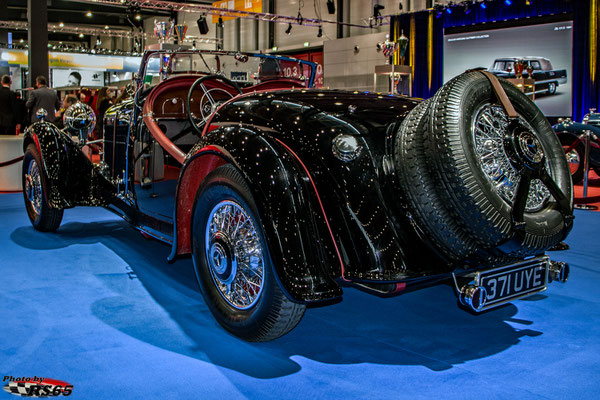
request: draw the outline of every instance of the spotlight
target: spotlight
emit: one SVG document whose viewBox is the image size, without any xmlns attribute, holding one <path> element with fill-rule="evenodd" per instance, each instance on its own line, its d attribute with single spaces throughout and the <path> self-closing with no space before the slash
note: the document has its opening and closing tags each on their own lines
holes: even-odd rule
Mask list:
<svg viewBox="0 0 600 400">
<path fill-rule="evenodd" d="M 452 10 L 449 6 L 448 8 L 445 9 L 447 10 L 445 10 L 447 14 L 452 14 Z"/>
<path fill-rule="evenodd" d="M 510 6 L 512 3 L 512 1 L 510 0 L 505 0 L 505 4 L 508 6 Z"/>
<path fill-rule="evenodd" d="M 484 1 L 480 3 L 480 7 L 483 9 L 486 9 L 487 7 L 486 3 L 484 2 L 486 1 Z"/>
<path fill-rule="evenodd" d="M 327 0 L 327 5 L 328 13 L 331 14 L 335 14 L 335 5 L 334 0 Z"/>
<path fill-rule="evenodd" d="M 381 17 L 381 13 L 380 11 L 386 7 L 384 6 L 379 4 L 375 4 L 374 7 L 373 17 L 376 18 Z"/>
<path fill-rule="evenodd" d="M 531 5 L 531 1 L 530 0 L 526 0 L 525 3 L 526 7 L 527 6 Z"/>
<path fill-rule="evenodd" d="M 64 27 L 64 23 L 62 22 L 60 22 L 59 25 L 59 27 L 62 27 L 60 28 Z"/>
<path fill-rule="evenodd" d="M 139 13 L 135 15 L 135 19 L 139 21 L 142 19 L 141 13 L 140 15 Z"/>
<path fill-rule="evenodd" d="M 86 13 L 86 17 L 91 18 L 93 15 L 91 11 L 89 11 Z"/>
<path fill-rule="evenodd" d="M 204 14 L 198 18 L 196 22 L 199 29 L 200 34 L 205 35 L 203 34 L 207 34 L 209 32 L 209 28 L 206 19 L 206 15 Z"/>
<path fill-rule="evenodd" d="M 292 26 L 291 22 L 288 26 L 288 27 L 285 31 L 286 34 L 289 35 L 291 34 Z"/>
<path fill-rule="evenodd" d="M 322 27 L 323 26 L 319 26 L 317 37 L 320 38 L 323 36 Z"/>
<path fill-rule="evenodd" d="M 82 34 L 81 32 L 79 35 L 79 38 L 83 38 L 84 36 L 83 32 Z"/>
<path fill-rule="evenodd" d="M 105 30 L 109 30 L 110 28 L 107 24 L 104 28 Z"/>
</svg>

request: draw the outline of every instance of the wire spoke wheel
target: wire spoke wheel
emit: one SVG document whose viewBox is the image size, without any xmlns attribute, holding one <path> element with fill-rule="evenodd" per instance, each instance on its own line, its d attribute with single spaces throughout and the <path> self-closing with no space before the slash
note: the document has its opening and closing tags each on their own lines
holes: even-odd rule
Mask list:
<svg viewBox="0 0 600 400">
<path fill-rule="evenodd" d="M 242 310 L 250 308 L 256 304 L 263 290 L 264 262 L 264 254 L 256 228 L 250 216 L 237 202 L 226 200 L 218 203 L 209 214 L 205 237 L 206 259 L 214 282 L 223 297 L 229 304 L 237 309 Z"/>
<path fill-rule="evenodd" d="M 41 213 L 42 203 L 43 199 L 42 190 L 42 185 L 39 167 L 35 160 L 31 160 L 27 171 L 25 175 L 25 186 L 24 191 L 33 211 L 38 215 Z"/>
<path fill-rule="evenodd" d="M 521 178 L 520 171 L 514 166 L 507 148 L 505 139 L 509 123 L 509 119 L 502 107 L 491 104 L 485 104 L 476 112 L 473 124 L 473 134 L 476 152 L 479 156 L 480 165 L 488 180 L 493 184 L 496 191 L 508 204 L 513 204 L 519 183 Z M 540 179 L 533 179 L 530 184 L 525 210 L 527 212 L 534 212 L 543 208 L 552 195 Z M 532 151 L 534 144 L 539 142 L 535 137 L 535 131 L 525 119 L 520 116 L 520 122 L 533 134 L 527 140 L 523 140 L 522 145 L 524 152 Z M 552 176 L 548 162 L 545 167 Z"/>
</svg>

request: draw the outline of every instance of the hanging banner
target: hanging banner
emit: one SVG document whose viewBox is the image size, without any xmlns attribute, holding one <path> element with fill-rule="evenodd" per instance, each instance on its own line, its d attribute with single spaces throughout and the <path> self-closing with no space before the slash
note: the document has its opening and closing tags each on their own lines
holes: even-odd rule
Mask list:
<svg viewBox="0 0 600 400">
<path fill-rule="evenodd" d="M 262 0 L 220 0 L 212 3 L 212 7 L 227 9 L 232 9 L 244 11 L 255 12 L 259 13 L 262 12 Z M 222 20 L 225 21 L 235 19 L 241 15 L 229 12 L 224 12 L 221 16 Z M 220 15 L 212 14 L 212 23 L 214 24 L 218 23 Z"/>
</svg>

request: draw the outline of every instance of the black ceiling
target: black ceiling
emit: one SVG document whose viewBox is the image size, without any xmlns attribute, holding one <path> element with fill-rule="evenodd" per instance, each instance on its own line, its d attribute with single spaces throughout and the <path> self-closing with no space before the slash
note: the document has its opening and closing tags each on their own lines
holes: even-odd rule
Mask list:
<svg viewBox="0 0 600 400">
<path fill-rule="evenodd" d="M 132 29 L 132 25 L 128 22 L 127 15 L 128 5 L 102 5 L 80 1 L 58 0 L 48 0 L 48 23 L 58 23 L 62 22 L 68 25 L 95 27 L 103 27 L 107 25 L 116 29 Z M 0 4 L 7 4 L 7 12 L 0 14 L 0 20 L 13 21 L 27 21 L 27 0 L 0 0 Z M 80 41 L 77 35 L 61 33 L 49 33 L 49 41 Z M 151 18 L 157 16 L 168 16 L 169 12 L 142 9 L 141 14 L 143 19 Z M 15 30 L 13 34 L 13 40 L 27 39 L 27 32 Z M 173 2 L 186 3 L 211 4 L 211 0 L 182 1 L 170 0 Z M 85 16 L 88 11 L 92 13 L 91 17 Z"/>
</svg>

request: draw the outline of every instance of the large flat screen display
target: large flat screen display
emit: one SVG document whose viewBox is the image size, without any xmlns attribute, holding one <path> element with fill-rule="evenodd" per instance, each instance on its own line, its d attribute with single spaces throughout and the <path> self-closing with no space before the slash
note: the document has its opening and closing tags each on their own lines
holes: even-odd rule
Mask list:
<svg viewBox="0 0 600 400">
<path fill-rule="evenodd" d="M 511 79 L 515 78 L 515 68 L 521 68 L 520 64 L 524 65 L 523 78 L 533 78 L 534 85 L 526 86 L 526 90 L 534 92 L 529 94 L 530 98 L 535 97 L 534 102 L 546 116 L 572 116 L 572 21 L 484 30 L 474 32 L 445 34 L 444 39 L 444 82 L 468 69 L 483 67 L 500 76 Z M 519 85 L 519 80 L 513 82 Z"/>
</svg>

